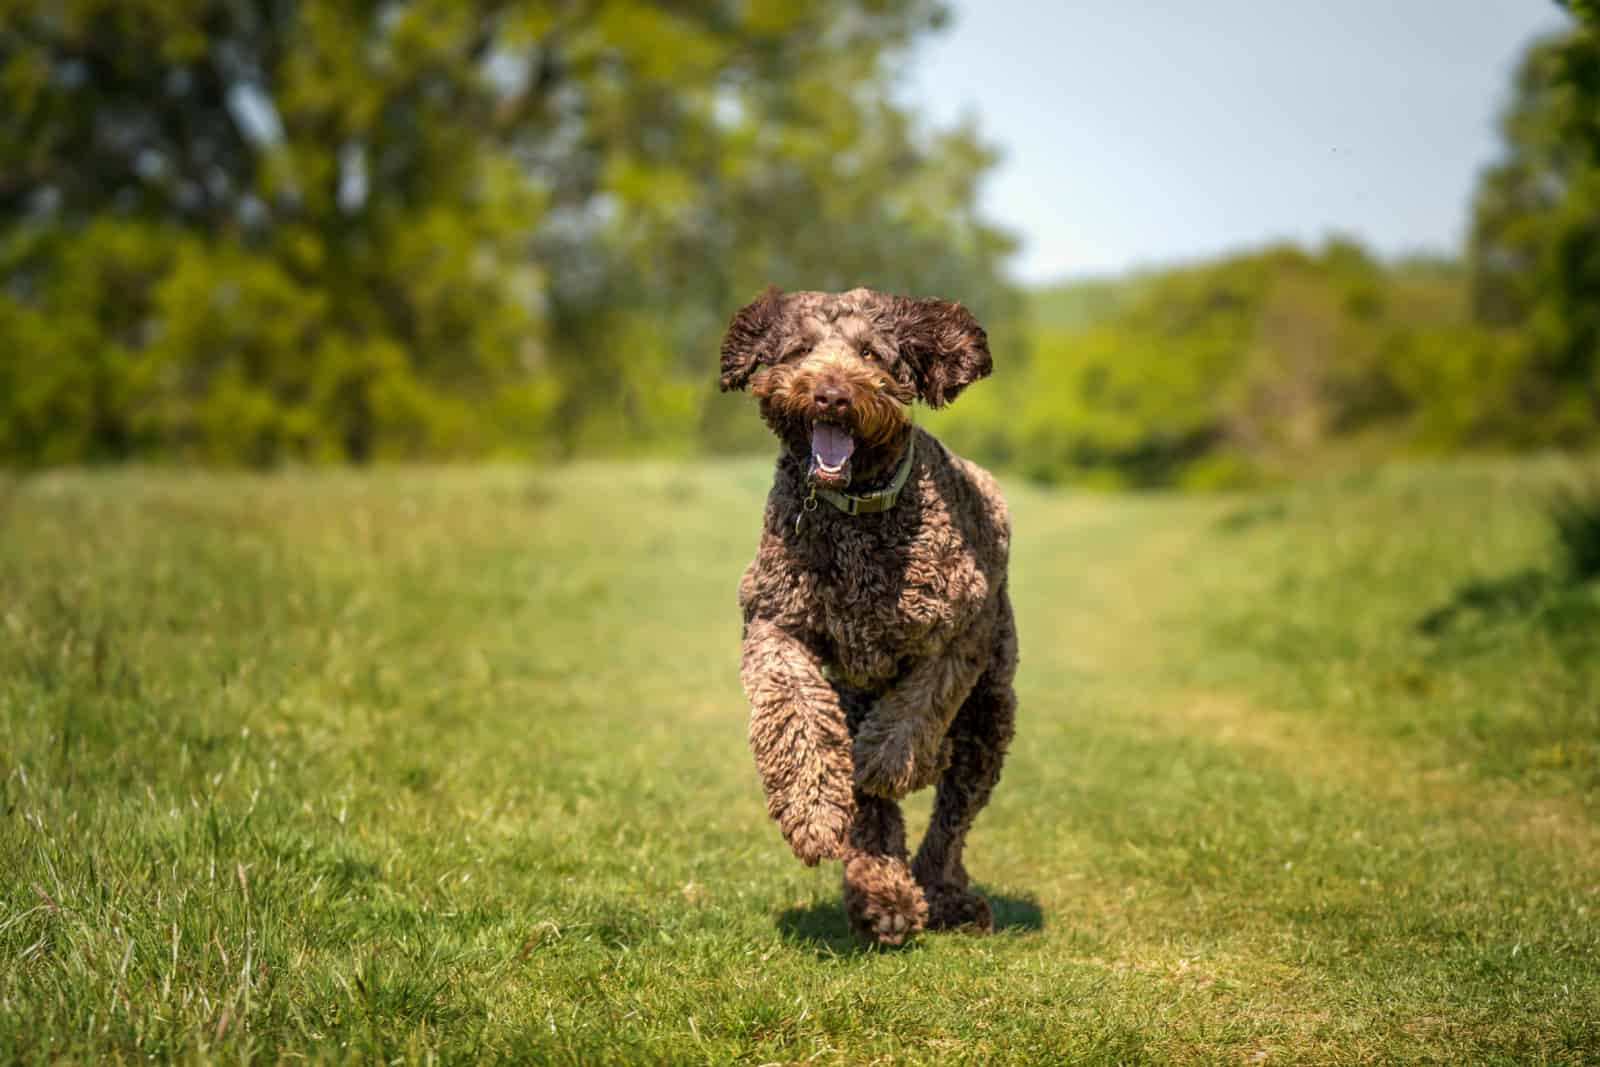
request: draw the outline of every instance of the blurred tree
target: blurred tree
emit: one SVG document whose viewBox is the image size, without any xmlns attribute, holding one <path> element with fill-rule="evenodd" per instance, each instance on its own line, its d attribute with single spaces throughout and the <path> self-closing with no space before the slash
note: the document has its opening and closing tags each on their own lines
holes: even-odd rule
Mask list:
<svg viewBox="0 0 1600 1067">
<path fill-rule="evenodd" d="M 1382 264 L 1353 242 L 1333 239 L 1313 253 L 1288 245 L 1239 254 L 1201 265 L 1144 274 L 1107 298 L 1096 293 L 1100 311 L 1057 328 L 1040 328 L 1029 364 L 1007 386 L 972 395 L 941 418 L 941 427 L 955 445 L 1011 464 L 1044 481 L 1074 480 L 1114 485 L 1233 485 L 1290 477 L 1361 453 L 1372 441 L 1384 455 L 1401 448 L 1437 450 L 1497 441 L 1509 359 L 1498 338 L 1469 321 L 1461 272 L 1454 264 L 1417 261 Z"/>
<path fill-rule="evenodd" d="M 1476 199 L 1470 250 L 1474 309 L 1481 322 L 1520 332 L 1525 354 L 1511 384 L 1510 400 L 1518 410 L 1516 437 L 1526 443 L 1584 444 L 1600 438 L 1600 269 L 1600 28 L 1591 5 L 1571 4 L 1585 21 L 1562 35 L 1536 43 L 1525 56 L 1514 81 L 1513 99 L 1501 123 L 1506 156 L 1481 179 Z"/>
<path fill-rule="evenodd" d="M 925 136 L 889 93 L 893 59 L 944 16 L 930 0 L 750 0 L 686 3 L 669 0 L 74 0 L 0 0 L 0 457 L 48 463 L 156 452 L 227 461 L 475 454 L 548 442 L 565 449 L 725 438 L 709 398 L 717 335 L 731 310 L 768 280 L 791 286 L 883 285 L 959 296 L 995 322 L 1017 306 L 999 270 L 1012 242 L 976 213 L 975 185 L 993 159 L 970 128 Z"/>
<path fill-rule="evenodd" d="M 1579 18 L 1591 25 L 1600 24 L 1600 0 L 1557 0 L 1559 5 L 1569 10 Z"/>
<path fill-rule="evenodd" d="M 1019 349 L 1005 328 L 1021 306 L 1001 270 L 1015 243 L 976 211 L 976 185 L 995 159 L 969 127 L 926 136 L 891 93 L 895 60 L 915 39 L 943 24 L 943 6 L 924 0 L 725 0 L 716 3 L 574 3 L 527 35 L 538 44 L 522 69 L 526 83 L 540 86 L 541 100 L 522 106 L 542 123 L 533 170 L 552 199 L 549 221 L 537 234 L 538 259 L 549 266 L 551 351 L 570 393 L 585 399 L 557 413 L 564 442 L 571 448 L 643 435 L 680 440 L 694 433 L 717 447 L 765 441 L 759 426 L 739 406 L 713 401 L 707 359 L 732 311 L 770 281 L 788 288 L 843 288 L 859 284 L 960 298 Z"/>
<path fill-rule="evenodd" d="M 153 450 L 227 461 L 431 454 L 491 449 L 517 420 L 548 407 L 550 387 L 525 372 L 537 358 L 538 275 L 525 254 L 527 234 L 539 219 L 538 191 L 521 178 L 498 119 L 500 94 L 485 71 L 493 9 L 432 0 L 392 4 L 297 0 L 88 0 L 66 5 L 35 0 L 0 0 L 0 338 L 12 387 L 0 400 L 0 452 L 36 461 L 102 458 Z"/>
</svg>

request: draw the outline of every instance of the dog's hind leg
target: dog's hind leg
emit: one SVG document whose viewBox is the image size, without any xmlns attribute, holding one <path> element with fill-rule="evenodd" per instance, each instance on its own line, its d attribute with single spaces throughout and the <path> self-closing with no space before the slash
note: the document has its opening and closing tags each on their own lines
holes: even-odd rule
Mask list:
<svg viewBox="0 0 1600 1067">
<path fill-rule="evenodd" d="M 898 945 L 925 928 L 929 916 L 923 892 L 909 870 L 903 817 L 898 802 L 856 791 L 856 812 L 844 860 L 843 888 L 845 908 L 852 931 L 859 937 L 882 944 Z"/>
<path fill-rule="evenodd" d="M 1012 682 L 1017 658 L 1016 635 L 1008 599 L 1003 602 L 997 626 L 993 659 L 962 706 L 950 728 L 951 762 L 939 781 L 931 822 L 911 869 L 922 888 L 929 908 L 928 928 L 969 927 L 986 932 L 993 928 L 991 907 L 981 896 L 971 892 L 962 854 L 966 838 L 976 816 L 987 803 L 1000 774 L 1006 750 L 1013 735 L 1016 703 Z"/>
</svg>

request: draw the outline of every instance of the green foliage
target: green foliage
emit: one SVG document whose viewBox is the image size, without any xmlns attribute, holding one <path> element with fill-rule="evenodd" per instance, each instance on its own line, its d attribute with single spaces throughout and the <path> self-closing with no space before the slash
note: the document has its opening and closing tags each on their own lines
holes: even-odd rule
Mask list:
<svg viewBox="0 0 1600 1067">
<path fill-rule="evenodd" d="M 1036 328 L 1056 330 L 1077 330 L 1100 324 L 1125 308 L 1138 292 L 1140 277 L 1133 276 L 1125 278 L 1079 280 L 1036 287 L 1028 293 L 1026 307 L 1030 325 Z"/>
<path fill-rule="evenodd" d="M 526 373 L 538 356 L 540 275 L 525 257 L 526 235 L 542 216 L 542 194 L 523 178 L 497 115 L 499 95 L 482 70 L 482 10 L 422 0 L 399 5 L 85 2 L 68 6 L 9 0 L 0 14 L 0 92 L 6 94 L 0 148 L 0 329 L 17 389 L 0 391 L 0 454 L 25 463 L 95 460 L 140 454 L 235 462 L 477 454 L 514 442 L 525 419 L 542 417 L 558 397 L 558 386 Z"/>
<path fill-rule="evenodd" d="M 1019 735 L 964 861 L 999 907 L 996 936 L 935 935 L 902 952 L 859 951 L 845 931 L 836 863 L 814 871 L 796 864 L 767 818 L 746 746 L 733 588 L 753 546 L 771 461 L 272 474 L 46 473 L 0 498 L 0 1062 L 122 1062 L 943 1063 L 1589 1063 L 1600 1044 L 1600 926 L 1594 922 L 1600 795 L 1600 599 L 1518 598 L 1513 576 L 1554 562 L 1537 503 L 1552 474 L 1528 463 L 1385 471 L 1360 486 L 1321 483 L 1269 496 L 1092 496 L 1008 486 L 1016 522 L 1011 585 L 1024 647 Z M 1416 629 L 1418 616 L 1489 583 L 1511 591 L 1433 634 Z M 930 814 L 926 792 L 907 805 L 913 836 Z"/>
<path fill-rule="evenodd" d="M 1600 474 L 1591 474 L 1587 479 L 1558 490 L 1551 498 L 1548 509 L 1564 557 L 1567 576 L 1573 581 L 1584 582 L 1600 579 Z"/>
<path fill-rule="evenodd" d="M 1530 48 L 1516 76 L 1513 99 L 1502 121 L 1506 157 L 1484 175 L 1477 194 L 1470 251 L 1474 305 L 1478 318 L 1488 326 L 1516 330 L 1523 352 L 1513 377 L 1507 416 L 1517 424 L 1516 437 L 1529 443 L 1590 444 L 1600 438 L 1600 303 L 1593 295 L 1600 291 L 1600 29 L 1591 21 Z"/>
<path fill-rule="evenodd" d="M 1600 3 L 1596 3 L 1596 0 L 1556 0 L 1564 7 L 1573 13 L 1580 19 L 1591 25 L 1600 24 Z"/>
<path fill-rule="evenodd" d="M 1479 187 L 1469 261 L 1379 263 L 1350 241 L 1240 253 L 1185 268 L 1044 288 L 1025 298 L 1004 277 L 1014 240 L 980 214 L 976 191 L 995 158 L 972 127 L 928 130 L 890 92 L 898 58 L 945 19 L 935 0 L 807 0 L 803 3 L 595 0 L 551 6 L 487 0 L 364 0 L 0 1 L 0 462 L 31 466 L 149 457 L 219 464 L 771 448 L 759 420 L 715 392 L 714 354 L 729 313 L 762 287 L 841 288 L 857 284 L 961 298 L 989 328 L 997 378 L 928 420 L 963 452 L 1050 481 L 1212 487 L 1282 479 L 1393 453 L 1593 444 L 1600 422 L 1600 29 L 1589 22 L 1529 50 L 1504 122 L 1506 155 Z"/>
<path fill-rule="evenodd" d="M 976 213 L 974 185 L 994 160 L 971 129 L 925 132 L 888 95 L 889 61 L 944 17 L 929 0 L 682 4 L 653 0 L 597 0 L 552 6 L 454 0 L 245 2 L 0 0 L 0 458 L 32 465 L 146 455 L 251 463 L 608 449 L 722 439 L 750 430 L 705 402 L 715 394 L 714 352 L 726 316 L 769 280 L 793 287 L 875 284 L 958 295 L 996 321 L 1010 320 L 1015 297 L 999 271 L 1012 242 Z"/>
<path fill-rule="evenodd" d="M 1026 368 L 1015 367 L 1001 403 L 967 404 L 941 424 L 960 443 L 1047 481 L 1081 480 L 1104 484 L 1217 486 L 1304 474 L 1342 448 L 1368 439 L 1424 451 L 1480 446 L 1509 439 L 1502 421 L 1514 353 L 1504 339 L 1471 323 L 1460 271 L 1447 263 L 1418 260 L 1382 265 L 1350 241 L 1332 241 L 1314 254 L 1284 245 L 1197 266 L 1143 275 L 1119 286 L 1045 292 L 1036 305 L 1068 326 L 1036 328 Z"/>
</svg>

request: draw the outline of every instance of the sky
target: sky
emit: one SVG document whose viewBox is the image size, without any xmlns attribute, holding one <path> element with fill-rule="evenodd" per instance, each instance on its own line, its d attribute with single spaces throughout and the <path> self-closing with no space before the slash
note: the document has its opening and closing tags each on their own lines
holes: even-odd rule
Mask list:
<svg viewBox="0 0 1600 1067">
<path fill-rule="evenodd" d="M 911 56 L 901 98 L 942 126 L 969 116 L 1004 156 L 982 194 L 987 212 L 1023 237 L 1015 272 L 1027 282 L 1104 275 L 1288 239 L 1315 244 L 1331 233 L 1354 236 L 1383 255 L 1456 252 L 1463 244 L 1476 174 L 1499 153 L 1496 126 L 1520 52 L 1533 37 L 1568 25 L 1571 19 L 1548 0 L 953 0 L 955 23 Z"/>
</svg>

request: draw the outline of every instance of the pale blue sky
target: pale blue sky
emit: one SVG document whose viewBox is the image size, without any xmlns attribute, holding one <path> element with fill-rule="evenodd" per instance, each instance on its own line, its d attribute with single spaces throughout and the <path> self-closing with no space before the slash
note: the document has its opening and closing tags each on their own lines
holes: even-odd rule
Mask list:
<svg viewBox="0 0 1600 1067">
<path fill-rule="evenodd" d="M 1030 281 L 1104 273 L 1198 257 L 1281 237 L 1314 242 L 1331 232 L 1352 234 L 1384 254 L 1457 250 L 1463 238 L 1475 175 L 1497 152 L 1496 122 L 1517 57 L 1530 38 L 1566 25 L 1569 19 L 1548 0 L 954 0 L 956 24 L 914 54 L 904 90 L 905 100 L 943 124 L 970 114 L 1006 157 L 984 191 L 987 210 L 1025 238 L 1016 273 Z"/>
</svg>

